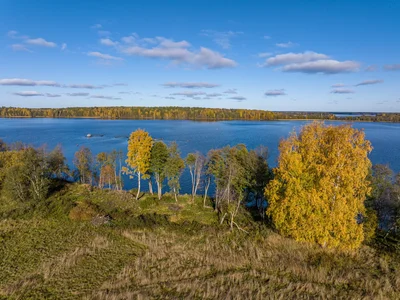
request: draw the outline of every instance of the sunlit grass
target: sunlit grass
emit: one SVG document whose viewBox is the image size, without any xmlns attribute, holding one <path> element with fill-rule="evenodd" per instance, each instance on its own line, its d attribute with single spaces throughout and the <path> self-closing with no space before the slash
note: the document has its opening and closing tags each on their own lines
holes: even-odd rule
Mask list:
<svg viewBox="0 0 400 300">
<path fill-rule="evenodd" d="M 30 212 L 23 210 L 18 212 L 18 205 L 8 205 L 14 212 L 0 222 L 0 299 L 180 299 L 184 298 L 227 299 L 252 299 L 335 298 L 400 299 L 400 262 L 398 254 L 380 251 L 364 245 L 358 252 L 338 252 L 284 238 L 263 225 L 256 224 L 247 218 L 249 235 L 239 230 L 230 231 L 227 225 L 218 225 L 218 219 L 212 208 L 203 208 L 201 196 L 192 203 L 190 196 L 181 196 L 177 204 L 172 195 L 165 195 L 161 201 L 154 196 L 146 194 L 137 202 L 130 193 L 99 190 L 76 184 L 66 186 Z M 90 207 L 92 215 L 110 215 L 111 221 L 102 225 L 94 225 L 90 219 L 71 218 L 71 211 L 80 206 L 84 210 Z"/>
</svg>

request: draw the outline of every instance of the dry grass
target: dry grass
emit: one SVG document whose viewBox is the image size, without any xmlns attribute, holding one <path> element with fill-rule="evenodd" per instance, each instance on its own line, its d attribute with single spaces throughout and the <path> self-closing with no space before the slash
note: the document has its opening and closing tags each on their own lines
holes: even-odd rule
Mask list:
<svg viewBox="0 0 400 300">
<path fill-rule="evenodd" d="M 153 231 L 138 231 L 132 230 L 123 232 L 124 236 L 136 242 L 142 243 L 148 247 L 147 251 L 132 264 L 127 266 L 114 278 L 104 283 L 99 290 L 92 293 L 87 299 L 146 299 L 153 298 L 174 299 L 187 298 L 210 299 L 253 299 L 332 298 L 395 299 L 400 297 L 400 269 L 398 269 L 398 262 L 388 261 L 379 256 L 371 249 L 366 247 L 356 254 L 337 253 L 309 245 L 297 243 L 273 233 L 255 240 L 238 235 L 232 238 L 231 233 L 211 232 L 207 234 L 184 234 L 161 229 Z"/>
<path fill-rule="evenodd" d="M 36 216 L 28 215 L 23 218 L 0 220 L 0 299 L 309 299 L 400 299 L 400 260 L 398 254 L 390 254 L 365 246 L 355 253 L 338 252 L 284 238 L 262 226 L 246 219 L 242 220 L 250 234 L 237 231 L 230 232 L 227 227 L 217 225 L 217 217 L 211 209 L 202 209 L 202 201 L 192 205 L 183 195 L 177 206 L 167 194 L 162 202 L 146 195 L 140 202 L 133 202 L 130 195 L 126 193 L 118 198 L 113 192 L 88 191 L 79 186 L 70 186 L 48 201 L 46 210 Z M 97 213 L 112 215 L 113 220 L 110 224 L 95 226 L 89 221 L 72 221 L 68 216 L 77 203 L 90 203 Z"/>
</svg>

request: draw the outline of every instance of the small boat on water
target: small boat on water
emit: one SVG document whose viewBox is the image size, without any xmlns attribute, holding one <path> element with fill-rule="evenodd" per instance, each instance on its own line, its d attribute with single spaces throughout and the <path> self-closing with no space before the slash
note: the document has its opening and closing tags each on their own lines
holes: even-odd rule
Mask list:
<svg viewBox="0 0 400 300">
<path fill-rule="evenodd" d="M 92 137 L 92 133 L 91 135 L 90 133 L 86 135 L 87 138 L 91 138 Z"/>
</svg>

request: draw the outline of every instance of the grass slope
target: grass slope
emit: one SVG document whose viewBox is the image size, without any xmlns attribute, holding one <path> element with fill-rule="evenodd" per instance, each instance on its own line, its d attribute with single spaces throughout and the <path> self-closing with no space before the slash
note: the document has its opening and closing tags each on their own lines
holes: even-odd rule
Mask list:
<svg viewBox="0 0 400 300">
<path fill-rule="evenodd" d="M 13 211 L 0 221 L 0 299 L 178 299 L 185 298 L 210 299 L 279 298 L 283 299 L 300 298 L 335 298 L 400 299 L 400 261 L 397 254 L 389 254 L 364 245 L 357 253 L 345 253 L 324 249 L 314 245 L 299 243 L 282 237 L 262 225 L 252 224 L 246 227 L 250 234 L 239 231 L 230 232 L 226 226 L 219 226 L 214 212 L 209 208 L 203 208 L 200 197 L 192 204 L 189 196 L 181 196 L 177 204 L 169 195 L 161 202 L 147 194 L 137 203 L 130 194 L 110 191 L 92 190 L 86 186 L 68 185 L 55 193 L 44 203 L 32 210 L 25 210 L 22 216 L 18 215 L 15 205 L 0 206 L 0 211 L 4 217 L 7 209 Z M 106 214 L 114 218 L 109 224 L 92 224 L 97 214 Z"/>
</svg>

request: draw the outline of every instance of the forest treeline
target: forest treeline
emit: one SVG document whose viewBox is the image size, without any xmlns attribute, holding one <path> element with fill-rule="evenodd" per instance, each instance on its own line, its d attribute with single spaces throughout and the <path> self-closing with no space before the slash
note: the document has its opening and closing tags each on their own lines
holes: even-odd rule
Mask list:
<svg viewBox="0 0 400 300">
<path fill-rule="evenodd" d="M 60 108 L 32 108 L 0 107 L 0 117 L 6 118 L 13 117 L 44 118 L 90 118 L 113 119 L 163 120 L 231 120 L 273 120 L 296 119 L 327 120 L 344 120 L 381 122 L 400 122 L 400 114 L 394 113 L 378 113 L 374 114 L 337 116 L 336 114 L 327 112 L 276 112 L 261 110 L 239 109 L 206 108 L 192 107 L 82 107 Z"/>
<path fill-rule="evenodd" d="M 137 181 L 137 189 L 133 190 L 136 200 L 140 201 L 142 195 L 141 184 L 147 181 L 149 193 L 162 202 L 168 186 L 168 194 L 178 202 L 181 175 L 185 168 L 190 172 L 192 203 L 201 195 L 202 205 L 215 211 L 221 224 L 229 224 L 230 228 L 245 231 L 236 220 L 248 207 L 263 220 L 269 222 L 282 235 L 332 248 L 356 249 L 365 241 L 373 239 L 376 233 L 395 237 L 399 235 L 400 217 L 400 174 L 395 175 L 387 165 L 372 165 L 368 157 L 373 148 L 362 131 L 348 125 L 328 126 L 320 122 L 314 122 L 303 127 L 299 133 L 293 132 L 288 139 L 280 141 L 278 166 L 272 170 L 267 163 L 268 150 L 265 146 L 250 150 L 242 144 L 210 150 L 206 155 L 196 151 L 182 158 L 177 144 L 173 142 L 168 145 L 161 141 L 153 140 L 149 133 L 141 129 L 132 132 L 129 139 L 127 156 L 116 150 L 94 156 L 88 148 L 82 147 L 75 153 L 72 172 L 68 167 L 61 148 L 57 147 L 49 152 L 45 147 L 35 148 L 20 143 L 8 145 L 0 141 L 0 180 L 1 196 L 34 206 L 45 199 L 59 180 L 74 181 L 101 189 L 111 189 L 123 192 L 123 178 Z M 209 192 L 211 184 L 215 187 L 212 196 Z"/>
</svg>

